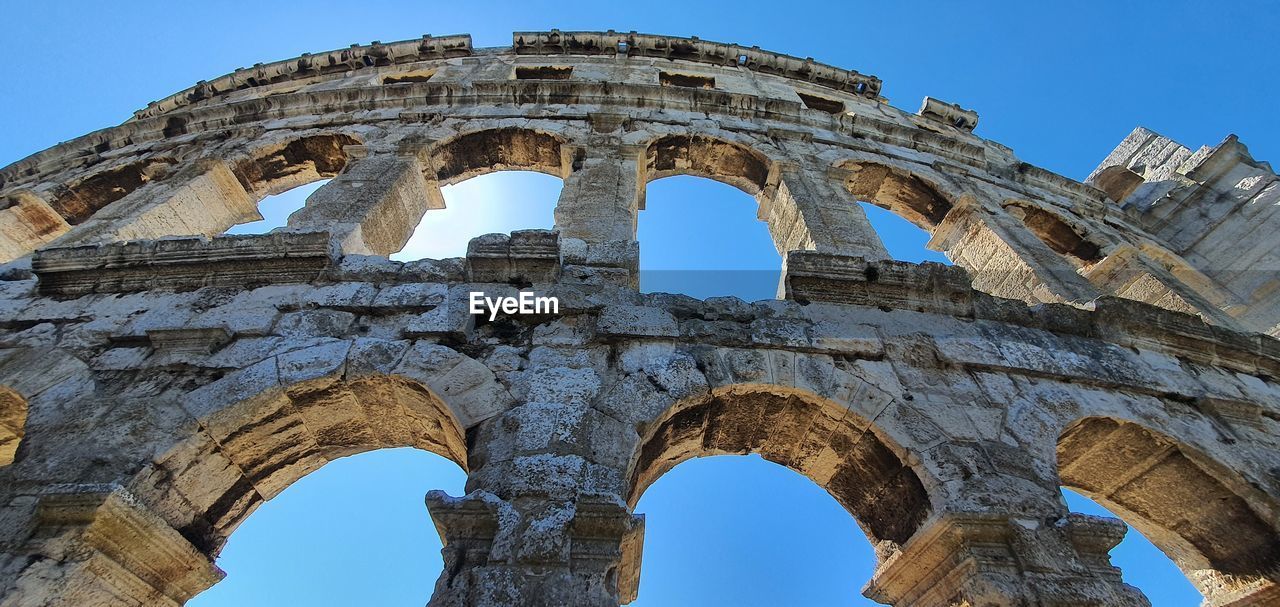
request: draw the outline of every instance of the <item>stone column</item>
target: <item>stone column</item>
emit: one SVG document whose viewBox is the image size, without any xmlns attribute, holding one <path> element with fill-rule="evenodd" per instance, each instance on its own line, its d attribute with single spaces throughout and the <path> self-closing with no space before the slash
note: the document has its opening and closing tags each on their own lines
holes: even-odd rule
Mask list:
<svg viewBox="0 0 1280 607">
<path fill-rule="evenodd" d="M 286 231 L 328 231 L 345 254 L 389 255 L 403 248 L 426 211 L 444 208 L 444 201 L 433 175 L 429 178 L 416 150 L 403 150 L 391 153 L 371 153 L 363 146 L 346 146 L 344 150 L 352 160 L 342 172 L 309 196 L 304 207 L 289 216 Z"/>
<path fill-rule="evenodd" d="M 823 171 L 794 164 L 778 164 L 775 181 L 776 185 L 760 195 L 759 218 L 767 223 L 779 253 L 785 257 L 788 252 L 796 250 L 810 250 L 824 253 L 864 258 L 871 261 L 891 258 L 858 202 L 843 186 L 841 182 Z"/>
<path fill-rule="evenodd" d="M 631 514 L 624 498 L 626 470 L 639 438 L 634 426 L 609 416 L 590 405 L 600 389 L 600 380 L 592 366 L 577 366 L 544 347 L 547 358 L 511 377 L 530 400 L 470 429 L 468 495 L 458 499 L 433 491 L 426 501 L 444 543 L 445 568 L 430 604 L 434 607 L 469 607 L 513 605 L 572 607 L 615 607 L 636 597 L 644 518 Z M 590 359 L 581 347 L 564 348 L 570 358 Z"/>
<path fill-rule="evenodd" d="M 0 548 L 0 607 L 50 606 L 105 607 L 148 605 L 166 605 L 176 607 L 220 580 L 224 574 L 185 538 L 123 489 L 114 485 L 59 485 L 43 495 L 18 497 L 3 506 L 0 518 L 28 531 L 27 535 Z M 24 526 L 19 524 L 23 518 L 30 522 Z"/>
<path fill-rule="evenodd" d="M 260 219 L 255 199 L 250 196 L 225 162 L 217 159 L 202 159 L 184 167 L 171 177 L 145 186 L 100 210 L 84 223 L 74 227 L 60 243 L 68 245 L 162 238 L 168 236 L 217 236 L 238 223 Z"/>
<path fill-rule="evenodd" d="M 1087 302 L 1099 296 L 1098 291 L 1055 252 L 1016 219 L 1008 215 L 995 203 L 983 206 L 970 196 L 963 196 L 934 231 L 928 247 L 938 250 L 944 250 L 955 263 L 967 269 L 974 278 L 973 287 L 996 296 L 1036 303 Z"/>
</svg>

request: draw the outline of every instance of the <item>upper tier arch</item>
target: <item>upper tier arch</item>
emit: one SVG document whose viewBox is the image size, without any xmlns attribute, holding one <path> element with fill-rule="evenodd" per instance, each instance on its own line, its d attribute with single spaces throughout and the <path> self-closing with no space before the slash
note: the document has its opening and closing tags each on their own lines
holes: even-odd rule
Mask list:
<svg viewBox="0 0 1280 607">
<path fill-rule="evenodd" d="M 974 135 L 977 113 L 931 98 L 914 114 L 887 105 L 878 79 L 858 72 L 738 45 L 627 32 L 550 32 L 516 32 L 510 48 L 474 49 L 467 35 L 364 45 L 241 69 L 156 102 L 123 124 L 77 138 L 0 169 L 0 261 L 17 259 L 45 246 L 145 240 L 192 234 L 213 236 L 255 214 L 253 199 L 343 172 L 353 183 L 371 175 L 391 175 L 389 155 L 419 152 L 427 182 L 410 184 L 414 199 L 392 209 L 376 200 L 345 217 L 347 252 L 382 254 L 402 239 L 386 217 L 414 217 L 421 208 L 439 208 L 437 188 L 487 171 L 514 168 L 536 170 L 569 180 L 587 167 L 561 200 L 578 208 L 557 210 L 562 234 L 589 242 L 635 240 L 635 212 L 643 206 L 643 181 L 683 172 L 721 180 L 757 197 L 781 254 L 798 249 L 877 260 L 888 256 L 859 210 L 849 210 L 847 196 L 875 201 L 934 233 L 934 246 L 971 271 L 976 289 L 1033 304 L 1068 301 L 1084 307 L 1100 295 L 1115 294 L 1201 317 L 1214 325 L 1264 332 L 1280 327 L 1280 309 L 1258 304 L 1196 269 L 1194 260 L 1150 252 L 1178 249 L 1145 232 L 1101 190 L 1019 161 L 1008 148 Z M 579 194 L 606 181 L 614 190 L 603 205 Z M 607 178 L 598 166 L 617 162 L 622 170 Z M 351 159 L 370 157 L 363 171 L 351 172 Z M 366 210 L 384 213 L 376 222 L 359 215 Z M 397 236 L 375 243 L 382 231 Z"/>
</svg>

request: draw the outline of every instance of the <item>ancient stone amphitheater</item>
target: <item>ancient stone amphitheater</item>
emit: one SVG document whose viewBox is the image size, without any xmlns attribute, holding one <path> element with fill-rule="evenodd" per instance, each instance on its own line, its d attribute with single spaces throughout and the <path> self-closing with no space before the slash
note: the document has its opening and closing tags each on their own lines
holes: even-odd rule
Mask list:
<svg viewBox="0 0 1280 607">
<path fill-rule="evenodd" d="M 178 605 L 221 579 L 213 561 L 229 534 L 262 503 L 329 460 L 362 451 L 408 445 L 446 455 L 469 473 L 465 496 L 429 493 L 426 504 L 447 547 L 431 606 L 614 606 L 637 597 L 644 519 L 632 509 L 648 485 L 681 461 L 706 455 L 753 452 L 811 478 L 849 510 L 876 549 L 878 564 L 865 596 L 895 606 L 1146 605 L 1108 558 L 1127 529 L 1121 521 L 1069 513 L 1058 488 L 1072 487 L 1110 508 L 1171 556 L 1212 605 L 1280 605 L 1280 343 L 1272 338 L 1280 321 L 1278 177 L 1234 138 L 1194 151 L 1144 129 L 1134 130 L 1083 184 L 1020 161 L 1004 146 L 974 135 L 977 113 L 928 97 L 914 115 L 886 104 L 878 78 L 752 47 L 634 33 L 515 32 L 510 48 L 473 49 L 468 35 L 362 45 L 238 70 L 151 104 L 126 123 L 69 141 L 0 169 L 0 349 L 0 606 Z M 719 179 L 755 197 L 785 265 L 778 300 L 751 302 L 638 292 L 636 226 L 647 182 L 676 174 Z M 391 262 L 424 213 L 443 207 L 440 188 L 487 172 L 535 170 L 564 179 L 554 230 L 476 237 L 464 258 Z M 856 201 L 883 206 L 926 230 L 956 266 L 892 262 Z M 230 226 L 256 218 L 262 197 L 331 177 L 282 228 L 266 235 L 222 236 Z M 523 289 L 560 299 L 558 314 L 472 316 L 468 293 L 511 294 Z"/>
</svg>

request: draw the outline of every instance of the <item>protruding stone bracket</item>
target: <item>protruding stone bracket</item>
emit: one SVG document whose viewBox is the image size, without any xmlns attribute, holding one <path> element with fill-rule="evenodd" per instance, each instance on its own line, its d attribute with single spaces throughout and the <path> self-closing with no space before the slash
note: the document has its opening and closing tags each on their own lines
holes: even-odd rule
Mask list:
<svg viewBox="0 0 1280 607">
<path fill-rule="evenodd" d="M 913 309 L 942 314 L 971 315 L 973 292 L 968 274 L 963 268 L 932 263 L 917 264 L 885 260 L 868 261 L 862 258 L 803 251 L 790 251 L 786 259 L 785 297 L 794 301 L 834 303 L 865 306 L 888 306 L 898 309 Z"/>
<path fill-rule="evenodd" d="M 499 533 L 500 526 L 513 523 L 518 515 L 496 496 L 480 493 L 474 493 L 462 498 L 454 498 L 441 491 L 430 491 L 426 497 L 426 504 L 443 545 L 446 564 L 453 558 L 463 558 L 465 562 L 484 566 L 493 555 L 499 561 L 509 560 L 511 545 L 505 544 L 495 554 L 493 544 Z M 446 575 L 451 569 L 446 565 Z"/>
<path fill-rule="evenodd" d="M 224 327 L 208 327 L 206 328 L 174 328 L 152 329 L 147 330 L 146 334 L 153 348 L 159 353 L 186 354 L 207 354 L 214 351 L 231 340 L 231 333 Z"/>
<path fill-rule="evenodd" d="M 1197 408 L 1224 423 L 1227 427 L 1232 437 L 1235 438 L 1234 426 L 1246 427 L 1261 431 L 1267 428 L 1262 415 L 1263 408 L 1260 404 L 1235 400 L 1230 400 L 1208 396 L 1201 396 L 1196 401 Z"/>
<path fill-rule="evenodd" d="M 958 604 L 975 605 L 1076 605 L 1140 607 L 1149 605 L 1137 590 L 1122 584 L 1119 571 L 1110 565 L 1108 551 L 1122 540 L 1126 527 L 1118 520 L 1072 514 L 1055 525 L 1040 519 L 1021 519 L 993 513 L 945 513 L 931 519 L 897 552 L 883 562 L 862 593 L 870 599 L 900 607 L 947 607 Z"/>
<path fill-rule="evenodd" d="M 523 230 L 505 234 L 489 234 L 472 239 L 468 244 L 467 255 L 467 273 L 469 281 L 481 283 L 504 283 L 523 286 L 539 283 L 555 282 L 560 273 L 560 249 L 558 233 L 551 230 Z"/>
<path fill-rule="evenodd" d="M 578 501 L 569 533 L 571 545 L 570 560 L 574 564 L 592 563 L 586 567 L 592 571 L 614 571 L 613 576 L 623 604 L 630 603 L 637 599 L 643 546 L 644 515 L 633 515 L 622 505 L 606 501 Z"/>
<path fill-rule="evenodd" d="M 34 529 L 25 546 L 27 552 L 60 561 L 63 567 L 77 567 L 77 580 L 53 591 L 62 593 L 57 604 L 98 604 L 104 596 L 124 596 L 143 604 L 154 604 L 162 597 L 176 606 L 218 582 L 224 575 L 209 558 L 133 496 L 117 485 L 59 485 L 40 497 L 36 508 Z"/>
<path fill-rule="evenodd" d="M 580 239 L 560 237 L 560 247 L 562 270 L 561 281 L 588 284 L 609 284 L 634 288 L 638 288 L 639 255 L 639 243 L 635 241 L 620 241 L 589 243 Z"/>
<path fill-rule="evenodd" d="M 588 114 L 588 121 L 594 133 L 602 134 L 613 133 L 628 130 L 632 121 L 632 117 L 626 114 L 616 113 L 593 112 Z"/>
<path fill-rule="evenodd" d="M 957 105 L 926 96 L 917 115 L 924 118 L 946 124 L 965 132 L 971 132 L 977 127 L 979 116 L 975 111 L 963 108 Z"/>
<path fill-rule="evenodd" d="M 189 290 L 210 286 L 238 286 L 284 283 L 306 283 L 314 280 L 333 263 L 329 232 L 283 232 L 265 235 L 227 236 L 212 239 L 188 238 L 51 248 L 38 251 L 32 260 L 32 269 L 38 278 L 38 291 L 44 295 L 73 297 L 94 293 L 136 292 L 154 290 Z"/>
</svg>

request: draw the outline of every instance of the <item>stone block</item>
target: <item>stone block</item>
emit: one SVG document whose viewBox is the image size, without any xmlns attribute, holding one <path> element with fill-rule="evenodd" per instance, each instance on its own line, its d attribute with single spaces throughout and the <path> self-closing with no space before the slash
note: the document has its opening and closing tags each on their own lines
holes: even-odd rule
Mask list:
<svg viewBox="0 0 1280 607">
<path fill-rule="evenodd" d="M 666 337 L 670 338 L 679 336 L 678 322 L 669 313 L 659 308 L 622 305 L 624 306 L 606 306 L 601 310 L 597 319 L 596 330 L 599 335 L 606 336 Z"/>
</svg>

